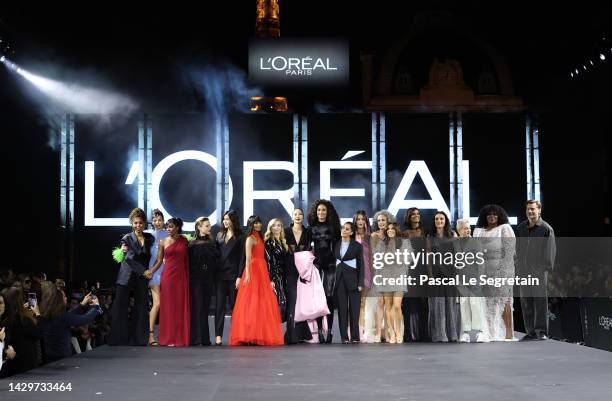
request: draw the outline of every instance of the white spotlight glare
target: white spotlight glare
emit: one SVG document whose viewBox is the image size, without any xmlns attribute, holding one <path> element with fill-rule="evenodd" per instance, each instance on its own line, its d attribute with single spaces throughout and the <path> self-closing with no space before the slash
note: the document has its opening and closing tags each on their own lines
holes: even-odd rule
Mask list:
<svg viewBox="0 0 612 401">
<path fill-rule="evenodd" d="M 602 54 L 604 53 L 600 54 L 600 56 L 599 56 L 602 61 L 606 59 L 604 58 L 606 58 L 604 54 Z"/>
<path fill-rule="evenodd" d="M 579 74 L 579 73 L 578 69 L 575 69 L 575 73 L 578 74 Z"/>
<path fill-rule="evenodd" d="M 5 56 L 1 56 L 0 58 L 0 62 L 5 62 L 6 58 Z"/>
<path fill-rule="evenodd" d="M 585 65 L 582 66 L 585 71 L 587 70 L 585 69 L 587 69 Z"/>
<path fill-rule="evenodd" d="M 572 72 L 571 71 L 570 75 L 573 79 L 574 76 L 574 73 Z"/>
<path fill-rule="evenodd" d="M 592 60 L 589 60 L 589 62 L 593 67 L 594 63 Z"/>
</svg>

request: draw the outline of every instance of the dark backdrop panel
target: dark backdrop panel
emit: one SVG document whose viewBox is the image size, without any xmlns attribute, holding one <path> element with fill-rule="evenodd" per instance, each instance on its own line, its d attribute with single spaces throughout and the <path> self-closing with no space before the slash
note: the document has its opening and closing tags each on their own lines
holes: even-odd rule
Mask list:
<svg viewBox="0 0 612 401">
<path fill-rule="evenodd" d="M 75 116 L 75 164 L 74 245 L 74 264 L 73 273 L 75 281 L 89 277 L 97 277 L 104 281 L 113 281 L 119 266 L 112 260 L 110 254 L 113 247 L 118 245 L 119 240 L 123 234 L 129 231 L 129 227 L 84 227 L 84 219 L 85 207 L 84 203 L 85 191 L 85 161 L 95 161 L 95 187 L 94 216 L 100 218 L 125 218 L 137 204 L 138 189 L 136 185 L 124 185 L 133 161 L 138 160 L 137 149 L 138 136 L 137 117 L 101 116 L 97 115 Z"/>
<path fill-rule="evenodd" d="M 247 224 L 243 219 L 243 161 L 265 161 L 269 162 L 280 161 L 293 162 L 293 114 L 250 114 L 236 113 L 231 115 L 229 121 L 230 143 L 229 153 L 230 169 L 234 192 L 231 208 L 238 210 L 242 226 Z M 254 171 L 254 190 L 283 190 L 293 187 L 293 176 L 290 172 L 282 170 Z M 253 212 L 261 217 L 265 225 L 272 218 L 279 217 L 286 223 L 290 222 L 290 217 L 278 200 L 254 200 Z"/>
<path fill-rule="evenodd" d="M 525 115 L 517 113 L 498 114 L 463 114 L 463 158 L 470 161 L 470 217 L 477 217 L 481 207 L 491 203 L 501 205 L 510 216 L 518 217 L 519 222 L 525 218 L 524 205 L 526 195 Z"/>
<path fill-rule="evenodd" d="M 216 208 L 216 171 L 205 163 L 195 160 L 184 160 L 173 165 L 164 175 L 160 184 L 160 200 L 165 208 L 171 215 L 181 218 L 185 221 L 192 222 L 201 216 L 209 216 Z M 191 150 L 201 151 L 216 156 L 216 141 L 212 123 L 206 119 L 203 114 L 161 114 L 152 117 L 153 129 L 152 147 L 153 157 L 153 169 L 162 160 L 169 155 L 176 152 Z"/>
<path fill-rule="evenodd" d="M 552 110 L 541 115 L 540 135 L 541 139 L 541 166 L 543 218 L 551 224 L 558 236 L 595 236 L 604 235 L 605 223 L 606 205 L 609 211 L 610 203 L 605 204 L 606 185 L 605 178 L 606 158 L 609 164 L 610 157 L 606 155 L 605 138 L 610 136 L 609 120 L 603 117 L 595 117 L 591 114 L 577 111 L 567 112 L 563 110 Z M 579 215 L 579 224 L 575 221 Z"/>
<path fill-rule="evenodd" d="M 308 207 L 316 200 L 320 198 L 320 161 L 340 161 L 349 150 L 366 152 L 347 159 L 351 161 L 372 161 L 371 144 L 371 113 L 355 114 L 333 114 L 314 114 L 309 116 L 308 129 Z M 365 188 L 365 197 L 333 197 L 331 200 L 339 214 L 340 218 L 352 218 L 356 210 L 363 209 L 372 217 L 372 170 L 368 169 L 332 170 L 330 178 L 330 184 L 332 188 Z"/>
<path fill-rule="evenodd" d="M 424 160 L 448 207 L 450 207 L 449 124 L 449 114 L 415 114 L 387 113 L 386 118 L 386 140 L 387 180 L 385 209 L 389 206 L 400 182 L 412 160 Z M 404 199 L 427 199 L 431 198 L 418 174 Z M 421 210 L 422 222 L 427 228 L 431 223 L 435 210 Z M 400 209 L 396 217 L 403 228 L 405 209 Z"/>
</svg>

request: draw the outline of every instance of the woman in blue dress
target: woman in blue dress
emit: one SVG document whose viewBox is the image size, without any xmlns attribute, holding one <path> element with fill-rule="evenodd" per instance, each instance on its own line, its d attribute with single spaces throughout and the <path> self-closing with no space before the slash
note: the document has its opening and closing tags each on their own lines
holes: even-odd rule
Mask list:
<svg viewBox="0 0 612 401">
<path fill-rule="evenodd" d="M 148 285 L 151 291 L 153 303 L 149 315 L 149 345 L 158 345 L 154 335 L 154 328 L 160 308 L 160 281 L 163 268 L 163 263 L 160 268 L 155 272 Z M 151 257 L 148 268 L 150 268 L 156 263 L 159 241 L 169 236 L 164 225 L 164 214 L 158 209 L 154 209 L 152 213 L 153 217 L 152 220 L 153 230 L 148 230 L 155 238 L 155 240 L 151 250 Z"/>
</svg>

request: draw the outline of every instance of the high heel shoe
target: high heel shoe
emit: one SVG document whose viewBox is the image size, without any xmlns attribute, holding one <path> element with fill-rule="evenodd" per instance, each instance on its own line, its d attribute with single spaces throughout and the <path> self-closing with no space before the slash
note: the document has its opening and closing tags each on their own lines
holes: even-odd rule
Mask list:
<svg viewBox="0 0 612 401">
<path fill-rule="evenodd" d="M 396 342 L 396 336 L 394 330 L 390 328 L 389 333 L 390 331 L 390 335 L 384 337 L 388 338 L 388 343 L 391 344 L 395 344 Z"/>
<path fill-rule="evenodd" d="M 396 335 L 396 343 L 398 344 L 402 344 L 403 342 L 403 333 L 400 333 Z"/>
<path fill-rule="evenodd" d="M 222 339 L 219 337 L 218 336 L 215 340 L 215 346 L 221 346 L 222 344 Z M 218 337 L 218 341 L 217 339 Z"/>
<path fill-rule="evenodd" d="M 319 344 L 325 344 L 326 342 L 325 336 L 324 335 L 322 329 L 319 329 L 318 332 L 318 336 Z"/>
<path fill-rule="evenodd" d="M 148 345 L 151 346 L 157 346 L 158 344 L 158 343 L 155 339 L 154 335 L 154 331 L 149 331 L 149 340 Z M 153 341 L 151 341 L 151 337 L 153 337 Z"/>
</svg>

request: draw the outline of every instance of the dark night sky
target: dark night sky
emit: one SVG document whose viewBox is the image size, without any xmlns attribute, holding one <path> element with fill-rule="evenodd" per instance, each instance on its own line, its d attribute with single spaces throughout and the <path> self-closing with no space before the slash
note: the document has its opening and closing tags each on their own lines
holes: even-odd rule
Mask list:
<svg viewBox="0 0 612 401">
<path fill-rule="evenodd" d="M 603 123 L 609 119 L 612 63 L 608 63 L 586 77 L 572 80 L 568 75 L 574 66 L 595 55 L 599 46 L 612 44 L 612 37 L 602 41 L 602 35 L 612 35 L 611 11 L 596 3 L 583 2 L 553 8 L 546 2 L 498 3 L 487 1 L 449 2 L 434 1 L 425 6 L 407 5 L 401 8 L 398 1 L 356 2 L 318 1 L 281 1 L 281 36 L 286 37 L 345 37 L 351 41 L 351 89 L 334 94 L 310 94 L 313 98 L 355 106 L 360 105 L 359 51 L 366 50 L 381 55 L 410 25 L 415 15 L 428 10 L 446 10 L 504 55 L 511 69 L 516 91 L 542 119 L 542 131 L 549 127 L 551 133 L 543 144 L 548 146 L 549 198 L 570 196 L 576 205 L 564 211 L 550 207 L 564 223 L 565 234 L 600 235 L 606 230 L 600 222 L 609 210 L 609 198 L 604 198 L 604 170 L 603 161 L 588 162 L 591 148 L 609 149 L 611 129 Z M 104 3 L 85 10 L 83 6 L 63 9 L 40 5 L 0 10 L 0 34 L 16 46 L 15 61 L 24 65 L 54 63 L 69 70 L 83 70 L 93 73 L 153 108 L 197 112 L 201 101 L 185 83 L 181 66 L 201 63 L 229 62 L 243 69 L 247 67 L 248 39 L 253 36 L 255 1 L 201 2 L 207 7 L 196 9 L 186 5 L 143 7 L 128 9 Z M 0 269 L 10 266 L 31 270 L 54 271 L 58 224 L 56 156 L 47 145 L 47 135 L 42 116 L 31 99 L 23 96 L 14 75 L 0 68 L 0 125 L 4 142 L 2 148 L 3 193 L 9 198 L 5 210 L 5 234 L 13 237 L 12 255 Z M 570 222 L 573 212 L 590 215 L 585 233 Z M 575 140 L 560 140 L 563 135 L 576 136 L 576 130 L 582 130 L 581 120 L 589 122 L 579 136 L 590 141 L 578 146 Z M 571 188 L 579 180 L 590 180 L 592 193 L 574 193 Z M 557 165 L 570 176 L 554 177 Z M 572 163 L 576 164 L 576 170 L 563 169 Z M 599 171 L 592 171 L 593 165 L 600 165 Z M 44 261 L 39 255 L 50 255 Z"/>
</svg>

